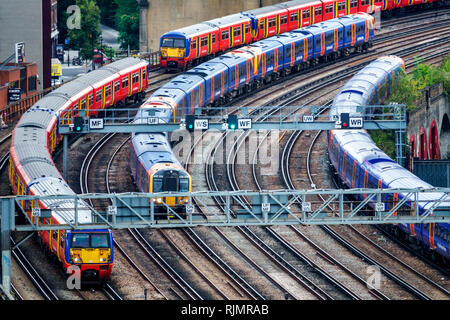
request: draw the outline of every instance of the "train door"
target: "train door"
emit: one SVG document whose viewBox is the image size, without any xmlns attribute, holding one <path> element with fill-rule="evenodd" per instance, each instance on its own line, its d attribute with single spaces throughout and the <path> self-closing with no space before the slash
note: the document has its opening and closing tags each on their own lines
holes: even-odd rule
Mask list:
<svg viewBox="0 0 450 320">
<path fill-rule="evenodd" d="M 344 152 L 343 156 L 341 170 L 342 168 L 342 179 L 344 183 L 346 182 L 345 177 L 346 164 L 347 152 Z"/>
<path fill-rule="evenodd" d="M 364 173 L 364 182 L 363 187 L 366 188 L 367 188 L 368 182 L 368 170 L 366 169 Z M 367 194 L 364 194 L 364 200 L 367 196 Z"/>
<path fill-rule="evenodd" d="M 355 181 L 357 168 L 357 164 L 356 160 L 353 161 L 352 176 L 352 188 L 355 188 Z"/>
<path fill-rule="evenodd" d="M 325 52 L 325 33 L 321 33 L 320 38 L 320 47 L 321 45 L 320 51 L 320 55 L 323 56 Z"/>
<path fill-rule="evenodd" d="M 266 72 L 266 53 L 263 53 L 262 56 L 262 76 L 264 79 Z"/>
<path fill-rule="evenodd" d="M 415 215 L 415 203 L 416 202 L 412 201 L 410 203 L 410 215 L 413 216 Z M 410 224 L 409 227 L 411 236 L 414 237 L 416 236 L 415 230 L 415 226 L 414 224 Z"/>
<path fill-rule="evenodd" d="M 131 71 L 128 75 L 128 96 L 132 96 L 133 86 L 133 79 Z"/>
<path fill-rule="evenodd" d="M 392 209 L 396 207 L 398 203 L 398 193 L 394 193 L 393 198 Z M 394 211 L 393 216 L 396 217 L 397 215 L 397 211 Z"/>
</svg>

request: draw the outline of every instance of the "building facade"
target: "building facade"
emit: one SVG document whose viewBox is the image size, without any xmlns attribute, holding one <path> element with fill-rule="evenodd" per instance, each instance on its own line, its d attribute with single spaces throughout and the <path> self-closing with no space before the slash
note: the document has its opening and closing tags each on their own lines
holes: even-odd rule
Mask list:
<svg viewBox="0 0 450 320">
<path fill-rule="evenodd" d="M 56 46 L 58 34 L 57 25 L 57 0 L 16 0 L 12 1 L 0 1 L 0 65 L 4 62 L 14 62 L 15 59 L 7 60 L 15 54 L 15 43 L 24 42 L 25 50 L 25 63 L 36 63 L 38 71 L 38 91 L 51 86 L 51 58 L 56 54 Z"/>
</svg>

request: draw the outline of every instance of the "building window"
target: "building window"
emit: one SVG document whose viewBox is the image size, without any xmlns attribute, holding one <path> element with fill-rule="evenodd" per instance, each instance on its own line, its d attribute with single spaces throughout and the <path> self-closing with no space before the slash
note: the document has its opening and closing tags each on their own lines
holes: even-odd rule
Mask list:
<svg viewBox="0 0 450 320">
<path fill-rule="evenodd" d="M 37 76 L 32 76 L 28 78 L 28 88 L 29 92 L 34 91 L 37 89 Z"/>
</svg>

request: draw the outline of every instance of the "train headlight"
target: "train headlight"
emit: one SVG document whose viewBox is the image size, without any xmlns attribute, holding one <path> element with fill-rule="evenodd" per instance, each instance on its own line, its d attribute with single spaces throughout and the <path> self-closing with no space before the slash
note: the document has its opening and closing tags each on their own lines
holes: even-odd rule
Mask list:
<svg viewBox="0 0 450 320">
<path fill-rule="evenodd" d="M 189 199 L 187 198 L 185 198 L 184 201 L 186 204 L 189 203 Z"/>
<path fill-rule="evenodd" d="M 160 204 L 162 203 L 162 198 L 157 198 L 156 201 L 159 205 Z"/>
<path fill-rule="evenodd" d="M 165 49 L 161 49 L 161 57 L 166 58 L 167 56 L 167 50 Z"/>
</svg>

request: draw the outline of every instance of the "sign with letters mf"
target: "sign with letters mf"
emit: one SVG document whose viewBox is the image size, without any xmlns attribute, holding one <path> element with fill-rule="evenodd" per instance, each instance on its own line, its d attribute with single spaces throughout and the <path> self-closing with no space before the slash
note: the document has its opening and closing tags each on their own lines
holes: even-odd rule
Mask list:
<svg viewBox="0 0 450 320">
<path fill-rule="evenodd" d="M 104 119 L 100 118 L 90 118 L 89 121 L 89 128 L 92 129 L 103 129 L 104 127 Z"/>
</svg>

